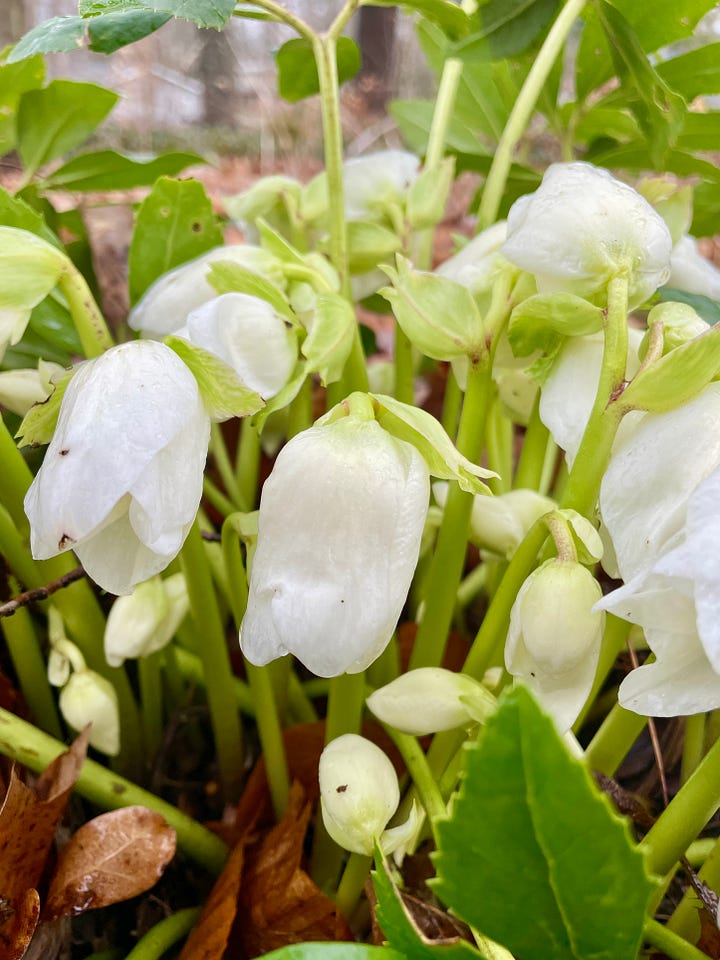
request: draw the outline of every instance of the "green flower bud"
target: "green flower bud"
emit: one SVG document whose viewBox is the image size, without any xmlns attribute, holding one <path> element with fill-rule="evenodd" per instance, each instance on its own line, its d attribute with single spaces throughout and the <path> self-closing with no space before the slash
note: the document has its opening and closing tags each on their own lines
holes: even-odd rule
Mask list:
<svg viewBox="0 0 720 960">
<path fill-rule="evenodd" d="M 90 735 L 90 746 L 110 756 L 117 756 L 120 748 L 120 723 L 117 696 L 113 687 L 109 681 L 93 671 L 88 669 L 72 674 L 59 695 L 59 705 L 62 715 L 69 725 L 78 731 L 82 730 L 88 723 L 92 724 Z"/>
<path fill-rule="evenodd" d="M 662 323 L 663 343 L 662 355 L 666 354 L 697 336 L 708 331 L 709 326 L 696 312 L 689 304 L 677 302 L 665 302 L 657 305 L 648 314 L 647 321 L 649 329 L 642 341 L 638 353 L 642 361 L 647 353 L 650 331 L 655 324 Z"/>
</svg>

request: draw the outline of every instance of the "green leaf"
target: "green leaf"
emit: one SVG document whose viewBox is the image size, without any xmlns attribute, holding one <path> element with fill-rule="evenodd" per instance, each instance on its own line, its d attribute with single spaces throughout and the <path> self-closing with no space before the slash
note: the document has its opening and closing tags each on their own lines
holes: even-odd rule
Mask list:
<svg viewBox="0 0 720 960">
<path fill-rule="evenodd" d="M 617 107 L 603 106 L 602 101 L 581 116 L 574 126 L 574 136 L 577 143 L 588 143 L 601 138 L 611 138 L 620 142 L 640 138 L 640 131 L 636 118 L 626 109 Z"/>
<path fill-rule="evenodd" d="M 278 72 L 278 88 L 280 96 L 289 102 L 294 103 L 319 92 L 319 80 L 316 62 L 311 42 L 303 37 L 284 42 L 275 55 Z M 356 43 L 349 37 L 339 36 L 336 49 L 338 78 L 340 84 L 352 79 L 360 69 L 361 63 L 360 51 Z"/>
<path fill-rule="evenodd" d="M 35 234 L 50 243 L 62 250 L 62 245 L 55 234 L 47 225 L 41 214 L 35 210 L 21 198 L 12 196 L 0 186 L 0 225 L 26 230 Z"/>
<path fill-rule="evenodd" d="M 41 166 L 71 150 L 86 140 L 113 108 L 119 98 L 117 94 L 95 84 L 65 80 L 54 80 L 43 89 L 30 91 L 23 95 L 19 105 L 17 121 L 18 139 L 18 149 L 28 176 L 34 174 Z"/>
<path fill-rule="evenodd" d="M 402 243 L 395 233 L 380 224 L 361 221 L 355 221 L 347 224 L 348 233 L 349 265 L 351 273 L 363 273 L 371 270 L 380 263 L 386 262 L 401 249 Z"/>
<path fill-rule="evenodd" d="M 109 13 L 84 21 L 89 35 L 89 48 L 96 52 L 109 54 L 129 44 L 137 41 L 151 34 L 169 21 L 171 15 L 140 10 L 136 11 Z"/>
<path fill-rule="evenodd" d="M 157 278 L 179 264 L 186 262 L 223 243 L 222 233 L 216 222 L 211 203 L 202 184 L 195 180 L 176 180 L 161 176 L 139 208 L 131 241 L 128 261 L 130 298 L 133 305 Z"/>
<path fill-rule="evenodd" d="M 64 394 L 75 370 L 68 370 L 55 380 L 55 388 L 48 398 L 43 402 L 35 405 L 30 409 L 22 421 L 16 435 L 20 447 L 29 445 L 34 446 L 44 445 L 51 441 L 56 427 Z"/>
<path fill-rule="evenodd" d="M 306 357 L 308 370 L 319 374 L 323 386 L 339 380 L 352 346 L 356 324 L 355 312 L 346 299 L 336 294 L 322 294 L 317 296 L 315 309 L 309 333 L 302 345 L 301 352 Z"/>
<path fill-rule="evenodd" d="M 460 6 L 447 0 L 398 0 L 373 0 L 373 6 L 398 6 L 405 10 L 421 14 L 425 19 L 438 27 L 450 38 L 457 39 L 467 34 L 470 28 L 470 19 Z"/>
<path fill-rule="evenodd" d="M 45 66 L 42 57 L 34 56 L 18 63 L 7 63 L 0 65 L 0 157 L 15 147 L 17 139 L 16 130 L 16 119 L 19 102 L 23 93 L 41 87 L 45 78 Z"/>
<path fill-rule="evenodd" d="M 585 158 L 597 165 L 613 169 L 622 169 L 633 171 L 657 170 L 675 174 L 680 177 L 698 177 L 712 183 L 720 183 L 720 169 L 715 164 L 682 150 L 669 150 L 662 159 L 662 163 L 658 164 L 645 145 L 640 142 L 633 142 L 621 147 L 613 147 L 609 149 L 590 149 Z M 696 190 L 696 206 L 700 205 Z M 714 229 L 709 233 L 715 233 Z"/>
<path fill-rule="evenodd" d="M 8 63 L 13 63 L 35 55 L 40 54 L 71 51 L 82 47 L 85 29 L 81 16 L 59 16 L 40 23 L 26 34 L 22 38 L 13 48 L 8 57 Z"/>
<path fill-rule="evenodd" d="M 406 956 L 388 948 L 355 943 L 340 943 L 323 942 L 319 943 L 301 943 L 288 945 L 264 955 L 263 960 L 409 960 Z"/>
<path fill-rule="evenodd" d="M 464 60 L 496 60 L 517 56 L 525 51 L 550 23 L 559 6 L 558 0 L 486 0 L 470 20 L 479 21 L 480 29 L 472 33 L 455 46 L 453 55 Z"/>
<path fill-rule="evenodd" d="M 171 152 L 146 161 L 139 161 L 110 150 L 81 154 L 58 168 L 43 181 L 43 189 L 66 189 L 74 191 L 123 190 L 152 184 L 160 175 L 173 176 L 189 166 L 204 162 L 202 157 L 193 153 Z"/>
<path fill-rule="evenodd" d="M 426 100 L 393 100 L 389 105 L 389 112 L 401 131 L 403 138 L 415 153 L 422 155 L 426 152 L 434 111 L 434 101 Z M 448 151 L 471 153 L 476 151 L 487 153 L 474 130 L 459 119 L 453 118 L 450 122 L 445 140 Z"/>
<path fill-rule="evenodd" d="M 720 323 L 720 303 L 706 296 L 691 293 L 670 287 L 664 286 L 657 291 L 661 302 L 677 302 L 689 304 L 705 322 L 711 325 Z"/>
<path fill-rule="evenodd" d="M 220 30 L 225 26 L 232 15 L 235 5 L 235 0 L 79 0 L 79 13 L 84 17 L 91 17 L 101 14 L 134 12 L 138 10 L 165 14 L 176 18 L 190 20 L 202 27 Z"/>
<path fill-rule="evenodd" d="M 283 388 L 271 398 L 266 401 L 265 407 L 256 414 L 252 422 L 260 434 L 267 421 L 272 414 L 285 408 L 298 394 L 308 374 L 307 362 L 299 359 L 289 379 Z"/>
<path fill-rule="evenodd" d="M 655 70 L 668 86 L 680 94 L 689 102 L 702 95 L 720 94 L 720 43 L 709 44 L 658 63 Z"/>
<path fill-rule="evenodd" d="M 71 315 L 65 306 L 52 293 L 33 309 L 29 322 L 28 328 L 45 342 L 63 354 L 63 363 L 69 363 L 72 355 L 81 355 L 84 351 Z"/>
<path fill-rule="evenodd" d="M 497 713 L 490 719 L 480 737 L 466 748 L 466 773 L 450 819 L 438 821 L 439 847 L 435 860 L 438 877 L 432 888 L 459 917 L 525 960 L 631 960 L 637 957 L 648 899 L 654 888 L 646 875 L 643 858 L 631 842 L 627 824 L 612 811 L 609 801 L 597 791 L 586 765 L 569 755 L 551 719 L 543 713 L 525 688 L 518 687 L 503 696 Z"/>
<path fill-rule="evenodd" d="M 699 113 L 689 112 L 686 117 L 685 123 L 677 141 L 677 146 L 681 149 L 689 151 L 715 151 L 720 140 L 720 110 L 707 113 Z"/>
<path fill-rule="evenodd" d="M 376 856 L 376 870 L 371 873 L 373 885 L 377 899 L 377 918 L 383 933 L 390 947 L 402 952 L 414 960 L 477 960 L 482 955 L 466 941 L 459 937 L 453 939 L 445 938 L 437 944 L 428 939 L 414 924 L 409 911 L 403 901 L 402 894 L 392 881 L 386 864 L 381 857 Z"/>
<path fill-rule="evenodd" d="M 191 371 L 196 380 L 209 416 L 214 420 L 220 421 L 254 414 L 265 405 L 260 395 L 246 387 L 240 380 L 233 369 L 213 354 L 179 337 L 170 335 L 162 341 L 175 352 Z"/>
<path fill-rule="evenodd" d="M 556 293 L 535 295 L 527 298 L 513 310 L 508 328 L 508 339 L 515 356 L 526 356 L 536 350 L 551 352 L 559 339 L 569 336 L 584 336 L 601 330 L 603 325 L 603 313 L 602 309 L 575 295 L 568 293 Z"/>
<path fill-rule="evenodd" d="M 238 292 L 257 297 L 266 301 L 273 307 L 278 314 L 285 317 L 293 323 L 297 322 L 294 314 L 287 299 L 283 293 L 275 284 L 258 274 L 230 261 L 219 260 L 210 264 L 206 277 L 207 281 L 216 291 L 220 295 L 231 292 Z"/>
</svg>

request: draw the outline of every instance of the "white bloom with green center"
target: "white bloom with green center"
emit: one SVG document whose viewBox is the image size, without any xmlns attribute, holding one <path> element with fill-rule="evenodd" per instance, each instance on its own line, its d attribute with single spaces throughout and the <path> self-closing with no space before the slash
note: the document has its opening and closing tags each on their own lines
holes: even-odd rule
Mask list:
<svg viewBox="0 0 720 960">
<path fill-rule="evenodd" d="M 317 425 L 295 436 L 281 451 L 262 491 L 259 516 L 259 537 L 251 574 L 247 611 L 241 627 L 240 640 L 245 657 L 259 666 L 290 652 L 317 675 L 327 677 L 362 671 L 380 655 L 391 638 L 408 592 L 417 561 L 429 499 L 429 473 L 427 463 L 412 445 L 389 435 L 376 421 L 349 416 L 330 423 Z"/>
<path fill-rule="evenodd" d="M 156 341 L 133 341 L 114 348 L 77 368 L 62 401 L 57 427 L 42 466 L 25 497 L 25 509 L 31 525 L 31 548 L 35 559 L 45 559 L 73 549 L 91 578 L 110 593 L 129 594 L 135 584 L 161 572 L 179 552 L 196 514 L 200 502 L 210 423 L 193 375 L 172 350 Z"/>
<path fill-rule="evenodd" d="M 400 202 L 417 177 L 420 167 L 420 160 L 415 154 L 401 150 L 385 150 L 346 160 L 343 166 L 345 197 L 345 213 L 348 221 L 371 220 L 382 212 L 383 205 Z"/>
<path fill-rule="evenodd" d="M 588 298 L 598 297 L 602 300 L 609 281 L 622 275 L 629 280 L 629 306 L 637 306 L 646 300 L 669 277 L 672 242 L 669 230 L 662 218 L 638 192 L 606 171 L 584 162 L 554 163 L 546 171 L 540 186 L 535 192 L 516 201 L 508 214 L 508 236 L 500 251 L 510 261 L 535 276 L 540 294 L 564 291 Z"/>
</svg>

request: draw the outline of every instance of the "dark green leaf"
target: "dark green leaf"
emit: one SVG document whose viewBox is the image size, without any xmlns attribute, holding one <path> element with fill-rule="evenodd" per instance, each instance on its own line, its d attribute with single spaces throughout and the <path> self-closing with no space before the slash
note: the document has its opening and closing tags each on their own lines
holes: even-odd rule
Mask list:
<svg viewBox="0 0 720 960">
<path fill-rule="evenodd" d="M 41 214 L 35 210 L 21 198 L 11 196 L 7 191 L 0 187 L 0 225 L 13 227 L 30 231 L 50 243 L 62 249 L 62 245 L 52 230 L 48 227 Z"/>
<path fill-rule="evenodd" d="M 83 351 L 73 320 L 67 308 L 51 294 L 33 309 L 28 327 L 32 331 L 45 342 L 51 345 L 66 357 L 73 355 L 81 355 Z"/>
<path fill-rule="evenodd" d="M 235 263 L 220 260 L 210 264 L 207 276 L 207 281 L 220 295 L 231 292 L 240 292 L 263 299 L 271 305 L 278 314 L 296 322 L 293 312 L 284 294 L 275 284 L 263 277 Z"/>
<path fill-rule="evenodd" d="M 688 102 L 700 95 L 720 94 L 720 43 L 710 44 L 658 63 L 656 67 L 657 73 L 671 88 L 684 97 Z"/>
<path fill-rule="evenodd" d="M 637 121 L 627 109 L 603 106 L 602 102 L 582 115 L 573 127 L 575 140 L 579 143 L 590 143 L 598 139 L 607 137 L 617 141 L 625 141 L 639 138 L 640 132 Z"/>
<path fill-rule="evenodd" d="M 465 35 L 470 30 L 470 19 L 460 6 L 447 0 L 393 0 L 373 0 L 373 6 L 401 6 L 404 10 L 419 13 L 428 21 L 440 27 L 445 34 L 452 39 L 457 39 Z"/>
<path fill-rule="evenodd" d="M 275 55 L 278 72 L 278 87 L 280 95 L 289 102 L 294 103 L 319 92 L 319 78 L 312 46 L 309 40 L 301 38 L 288 41 L 281 46 Z M 350 37 L 340 36 L 337 43 L 337 65 L 339 84 L 344 83 L 356 75 L 361 65 L 360 51 L 356 43 Z"/>
<path fill-rule="evenodd" d="M 682 131 L 677 140 L 677 146 L 683 150 L 694 151 L 716 151 L 720 142 L 720 111 L 715 111 L 708 113 L 688 113 Z"/>
<path fill-rule="evenodd" d="M 720 303 L 702 295 L 689 293 L 685 291 L 669 287 L 663 287 L 658 290 L 660 302 L 677 302 L 689 304 L 703 320 L 712 326 L 720 322 Z"/>
<path fill-rule="evenodd" d="M 415 960 L 477 960 L 482 955 L 466 941 L 460 938 L 454 939 L 444 939 L 439 943 L 433 943 L 415 926 L 403 901 L 402 895 L 393 882 L 385 864 L 380 856 L 376 855 L 376 870 L 371 874 L 377 901 L 377 918 L 383 933 L 390 947 L 398 950 Z"/>
<path fill-rule="evenodd" d="M 54 171 L 43 183 L 44 189 L 66 189 L 74 191 L 107 190 L 123 190 L 151 184 L 161 175 L 173 176 L 189 166 L 203 162 L 203 158 L 196 154 L 190 153 L 171 152 L 147 161 L 139 161 L 110 150 L 79 155 Z"/>
<path fill-rule="evenodd" d="M 465 60 L 497 60 L 516 56 L 525 51 L 550 23 L 559 6 L 558 0 L 487 0 L 470 20 L 478 22 L 478 28 L 454 47 L 453 55 Z"/>
<path fill-rule="evenodd" d="M 105 14 L 85 21 L 89 35 L 89 48 L 96 52 L 109 54 L 154 32 L 171 19 L 169 14 L 150 12 L 140 10 Z"/>
<path fill-rule="evenodd" d="M 12 63 L 37 54 L 72 51 L 83 46 L 83 40 L 85 33 L 85 27 L 81 18 L 76 16 L 60 16 L 40 23 L 26 34 L 14 47 L 8 57 L 8 63 Z"/>
<path fill-rule="evenodd" d="M 693 220 L 689 231 L 696 237 L 713 236 L 717 231 L 717 227 L 720 220 L 720 181 L 713 183 L 702 183 L 694 188 L 694 201 Z"/>
<path fill-rule="evenodd" d="M 612 169 L 624 169 L 630 171 L 656 170 L 675 174 L 680 177 L 698 177 L 709 182 L 720 183 L 720 169 L 714 164 L 692 154 L 679 150 L 669 150 L 665 155 L 661 164 L 655 163 L 655 158 L 651 156 L 646 145 L 638 140 L 621 147 L 614 145 L 607 150 L 598 145 L 587 152 L 586 158 L 597 165 Z"/>
<path fill-rule="evenodd" d="M 304 943 L 292 944 L 274 951 L 264 956 L 262 960 L 409 960 L 404 955 L 385 947 L 380 947 L 356 943 L 337 943 L 324 942 L 320 943 Z"/>
<path fill-rule="evenodd" d="M 135 303 L 150 285 L 160 276 L 174 267 L 222 244 L 223 236 L 214 216 L 211 203 L 201 183 L 195 180 L 175 180 L 161 176 L 139 208 L 129 250 L 129 286 L 131 303 Z"/>
<path fill-rule="evenodd" d="M 434 101 L 416 100 L 393 100 L 389 106 L 389 111 L 399 128 L 404 139 L 414 152 L 423 155 L 427 146 L 434 110 Z M 470 154 L 475 152 L 487 154 L 487 150 L 482 146 L 476 133 L 457 119 L 452 119 L 449 125 L 446 140 L 446 146 L 449 151 Z"/>
<path fill-rule="evenodd" d="M 235 0 L 79 0 L 79 13 L 84 17 L 93 17 L 101 14 L 140 11 L 167 14 L 172 17 L 194 21 L 199 27 L 222 29 L 231 17 L 235 6 Z"/>
<path fill-rule="evenodd" d="M 466 772 L 450 819 L 438 821 L 439 849 L 435 859 L 438 877 L 433 886 L 440 897 L 461 919 L 526 960 L 634 960 L 638 953 L 648 899 L 654 888 L 647 878 L 643 858 L 631 842 L 627 824 L 612 811 L 609 801 L 596 789 L 587 766 L 570 756 L 551 719 L 542 712 L 526 688 L 518 687 L 503 696 L 496 714 L 489 720 L 480 737 L 466 749 Z"/>
<path fill-rule="evenodd" d="M 34 56 L 18 63 L 7 63 L 0 65 L 0 157 L 11 150 L 16 146 L 16 118 L 18 105 L 22 94 L 30 90 L 41 87 L 45 78 L 45 65 L 41 56 Z"/>
<path fill-rule="evenodd" d="M 71 150 L 86 140 L 113 108 L 118 99 L 118 95 L 94 84 L 63 80 L 54 80 L 43 89 L 30 91 L 23 95 L 19 105 L 17 122 L 19 151 L 28 175 L 36 172 L 41 166 Z"/>
</svg>

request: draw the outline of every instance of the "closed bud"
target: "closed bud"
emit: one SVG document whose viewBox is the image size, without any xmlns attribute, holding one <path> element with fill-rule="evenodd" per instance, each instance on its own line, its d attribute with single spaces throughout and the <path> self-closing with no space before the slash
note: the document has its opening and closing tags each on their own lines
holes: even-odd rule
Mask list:
<svg viewBox="0 0 720 960">
<path fill-rule="evenodd" d="M 379 841 L 389 821 L 397 809 L 400 797 L 398 781 L 393 765 L 381 749 L 364 738 L 351 733 L 332 740 L 323 750 L 319 763 L 319 779 L 322 817 L 326 829 L 331 838 L 347 851 L 372 856 L 375 842 Z"/>
<path fill-rule="evenodd" d="M 604 625 L 603 613 L 593 611 L 593 605 L 603 596 L 599 585 L 590 572 L 578 562 L 549 560 L 530 575 L 521 588 L 513 606 L 505 653 L 507 671 L 530 687 L 553 717 L 561 733 L 569 729 L 581 710 L 591 690 L 597 664 Z"/>
<path fill-rule="evenodd" d="M 59 695 L 59 708 L 66 722 L 77 731 L 81 731 L 88 723 L 92 724 L 90 734 L 90 746 L 110 756 L 116 756 L 120 749 L 120 722 L 117 696 L 111 683 L 94 671 L 86 669 L 72 674 Z"/>
<path fill-rule="evenodd" d="M 367 699 L 367 706 L 378 719 L 402 732 L 418 736 L 449 730 L 484 720 L 495 710 L 495 699 L 479 682 L 469 676 L 441 668 L 426 667 L 413 670 L 401 675 L 397 679 L 373 692 Z"/>
<path fill-rule="evenodd" d="M 662 323 L 663 345 L 662 354 L 665 354 L 707 331 L 709 326 L 696 312 L 689 304 L 677 302 L 664 302 L 654 307 L 649 313 L 647 319 L 648 327 L 652 328 L 656 323 Z M 643 339 L 638 352 L 641 360 L 646 356 L 650 334 L 649 331 Z"/>
<path fill-rule="evenodd" d="M 57 373 L 61 373 L 63 369 L 59 364 L 51 363 L 40 360 L 36 369 L 18 369 L 3 371 L 0 375 L 0 405 L 21 417 L 25 416 L 33 405 L 37 403 L 43 403 L 51 393 L 53 388 L 50 378 Z"/>
<path fill-rule="evenodd" d="M 126 658 L 134 658 L 146 656 L 165 647 L 175 633 L 188 611 L 189 603 L 184 574 L 178 573 L 164 579 L 154 577 L 136 586 L 130 595 L 118 598 L 112 606 L 107 622 L 104 639 L 105 657 L 110 666 L 120 666 Z"/>
</svg>

